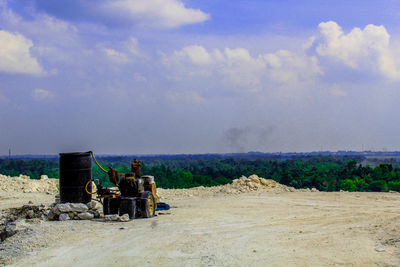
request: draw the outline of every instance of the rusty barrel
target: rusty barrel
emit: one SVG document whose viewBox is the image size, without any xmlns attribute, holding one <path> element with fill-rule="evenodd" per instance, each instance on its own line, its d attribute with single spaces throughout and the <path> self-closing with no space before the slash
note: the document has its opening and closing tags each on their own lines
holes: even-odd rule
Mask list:
<svg viewBox="0 0 400 267">
<path fill-rule="evenodd" d="M 60 153 L 59 164 L 59 173 L 60 195 L 60 199 L 61 203 L 69 202 L 72 203 L 87 203 L 91 201 L 91 195 L 85 191 L 85 187 L 86 183 L 92 179 L 92 165 L 91 156 L 90 152 L 74 152 L 72 153 Z M 91 186 L 88 186 L 88 191 L 91 192 Z"/>
</svg>

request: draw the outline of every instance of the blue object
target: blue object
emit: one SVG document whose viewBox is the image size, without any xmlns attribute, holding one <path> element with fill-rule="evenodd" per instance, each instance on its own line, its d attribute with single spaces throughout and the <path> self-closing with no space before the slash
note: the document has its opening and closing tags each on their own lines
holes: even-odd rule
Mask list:
<svg viewBox="0 0 400 267">
<path fill-rule="evenodd" d="M 167 210 L 171 209 L 170 208 L 170 206 L 166 203 L 162 202 L 158 202 L 160 203 L 157 203 L 157 207 L 156 211 Z"/>
</svg>

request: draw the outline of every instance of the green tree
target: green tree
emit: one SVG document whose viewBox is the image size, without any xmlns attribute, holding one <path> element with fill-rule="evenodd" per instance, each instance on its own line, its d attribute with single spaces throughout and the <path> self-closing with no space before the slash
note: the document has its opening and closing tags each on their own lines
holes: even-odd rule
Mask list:
<svg viewBox="0 0 400 267">
<path fill-rule="evenodd" d="M 357 186 L 354 184 L 353 180 L 349 179 L 344 179 L 346 180 L 341 181 L 341 188 L 342 190 L 352 192 L 357 190 Z"/>
</svg>

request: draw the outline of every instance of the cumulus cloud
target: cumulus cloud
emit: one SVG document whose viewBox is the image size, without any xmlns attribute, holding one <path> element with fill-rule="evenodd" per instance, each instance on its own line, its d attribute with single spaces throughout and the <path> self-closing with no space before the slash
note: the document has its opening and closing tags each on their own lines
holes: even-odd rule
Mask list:
<svg viewBox="0 0 400 267">
<path fill-rule="evenodd" d="M 378 26 L 370 24 L 363 29 L 358 28 L 354 28 L 346 35 L 341 27 L 334 21 L 319 23 L 320 38 L 316 40 L 316 53 L 321 57 L 326 57 L 338 62 L 342 63 L 353 69 L 363 71 L 373 71 L 378 72 L 386 77 L 397 80 L 400 80 L 399 71 L 393 53 L 390 46 L 390 36 L 384 26 Z"/>
<path fill-rule="evenodd" d="M 39 13 L 31 12 L 29 19 L 26 19 L 6 6 L 0 7 L 0 25 L 10 32 L 18 33 L 31 41 L 35 45 L 30 47 L 30 52 L 40 58 L 42 67 L 48 70 L 53 68 L 48 66 L 48 63 L 52 63 L 69 62 L 69 63 L 76 62 L 78 58 L 83 58 L 82 54 L 86 53 L 82 46 L 82 42 L 78 33 L 78 29 L 69 23 L 43 13 Z M 56 68 L 48 73 L 52 74 L 56 72 Z"/>
<path fill-rule="evenodd" d="M 109 48 L 103 48 L 104 53 L 113 61 L 119 63 L 127 63 L 129 60 L 127 56 L 123 53 L 113 49 Z"/>
<path fill-rule="evenodd" d="M 43 70 L 36 58 L 33 57 L 30 52 L 30 48 L 33 46 L 33 42 L 22 35 L 18 33 L 12 33 L 4 30 L 0 30 L 0 72 L 12 73 L 16 73 L 36 75 L 44 74 Z"/>
<path fill-rule="evenodd" d="M 131 36 L 128 40 L 117 43 L 116 42 L 103 44 L 105 43 L 96 45 L 98 48 L 111 62 L 120 64 L 132 62 L 136 58 L 140 57 L 144 58 L 146 57 L 141 51 L 138 40 Z M 114 46 L 112 48 L 108 46 Z"/>
<path fill-rule="evenodd" d="M 38 101 L 47 100 L 54 98 L 54 94 L 48 90 L 43 89 L 39 88 L 37 88 L 33 90 L 32 95 L 33 98 Z"/>
<path fill-rule="evenodd" d="M 248 91 L 257 91 L 261 90 L 271 82 L 282 84 L 288 84 L 292 85 L 301 82 L 306 82 L 313 79 L 317 75 L 322 74 L 315 56 L 298 55 L 286 50 L 280 50 L 274 53 L 269 53 L 252 56 L 248 50 L 244 48 L 225 48 L 224 50 L 216 49 L 209 51 L 203 47 L 198 45 L 194 45 L 185 47 L 168 56 L 164 55 L 163 61 L 173 73 L 168 75 L 175 80 L 179 81 L 192 76 L 203 76 L 214 77 L 214 79 L 222 82 L 228 87 Z"/>
<path fill-rule="evenodd" d="M 104 12 L 116 14 L 120 17 L 122 16 L 126 19 L 137 21 L 140 25 L 163 28 L 173 28 L 188 24 L 203 22 L 209 19 L 211 16 L 198 9 L 187 8 L 180 0 L 149 0 L 145 1 L 139 0 L 118 0 L 114 1 L 107 1 L 103 3 L 102 8 Z"/>
<path fill-rule="evenodd" d="M 317 57 L 315 56 L 298 55 L 294 53 L 287 50 L 279 50 L 278 52 L 265 54 L 262 56 L 264 61 L 267 65 L 267 71 L 268 71 L 270 80 L 281 83 L 292 84 L 303 82 L 306 82 L 313 79 L 317 75 L 323 74 L 320 68 Z"/>
</svg>

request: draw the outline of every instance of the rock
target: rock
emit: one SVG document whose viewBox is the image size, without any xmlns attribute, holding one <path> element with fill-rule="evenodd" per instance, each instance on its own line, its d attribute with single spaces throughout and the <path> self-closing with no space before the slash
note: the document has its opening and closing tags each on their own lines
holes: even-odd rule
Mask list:
<svg viewBox="0 0 400 267">
<path fill-rule="evenodd" d="M 40 180 L 45 180 L 49 179 L 47 175 L 41 175 L 40 178 Z"/>
<path fill-rule="evenodd" d="M 30 180 L 30 177 L 26 175 L 19 175 L 19 179 L 20 178 L 27 180 Z"/>
<path fill-rule="evenodd" d="M 102 210 L 102 205 L 97 201 L 92 201 L 86 204 L 89 209 L 92 210 Z"/>
<path fill-rule="evenodd" d="M 78 219 L 85 220 L 90 220 L 94 218 L 94 215 L 92 213 L 86 212 L 82 212 L 84 213 L 79 213 L 77 216 L 80 218 Z"/>
<path fill-rule="evenodd" d="M 256 175 L 252 175 L 247 179 L 249 179 L 253 182 L 259 184 L 260 182 L 260 180 L 258 176 Z"/>
<path fill-rule="evenodd" d="M 105 221 L 118 221 L 119 217 L 117 214 L 111 214 L 109 215 L 105 215 L 104 217 Z"/>
<path fill-rule="evenodd" d="M 10 237 L 16 234 L 17 233 L 16 226 L 15 224 L 8 224 L 10 225 L 6 225 L 0 232 L 0 237 L 1 241 L 3 241 L 9 237 Z"/>
<path fill-rule="evenodd" d="M 72 212 L 76 212 L 81 213 L 79 212 L 84 212 L 88 211 L 88 207 L 85 204 L 81 203 L 70 203 L 70 207 Z"/>
<path fill-rule="evenodd" d="M 59 213 L 76 212 L 81 213 L 79 212 L 84 212 L 88 211 L 88 207 L 85 204 L 81 203 L 60 203 L 55 206 L 55 211 L 59 211 Z"/>
<path fill-rule="evenodd" d="M 385 252 L 385 249 L 383 248 L 375 248 L 375 251 L 380 252 Z"/>
<path fill-rule="evenodd" d="M 100 218 L 100 212 L 97 210 L 89 210 L 88 212 L 92 214 L 93 214 L 94 218 Z"/>
<path fill-rule="evenodd" d="M 59 221 L 65 221 L 70 219 L 68 214 L 66 213 L 61 213 L 59 216 Z"/>
<path fill-rule="evenodd" d="M 61 213 L 70 212 L 71 210 L 69 204 L 70 203 L 59 203 L 61 204 L 57 204 L 54 208 L 54 211 L 59 214 Z"/>
<path fill-rule="evenodd" d="M 119 221 L 124 222 L 126 222 L 130 221 L 129 214 L 127 214 L 127 213 L 119 217 Z"/>
<path fill-rule="evenodd" d="M 27 213 L 26 217 L 29 219 L 36 217 L 35 216 L 35 212 L 32 210 L 28 210 Z"/>
</svg>

